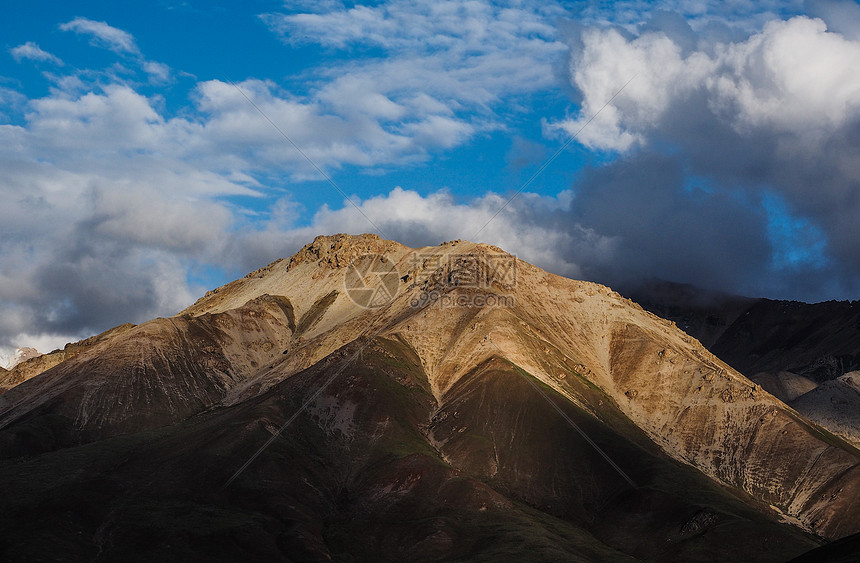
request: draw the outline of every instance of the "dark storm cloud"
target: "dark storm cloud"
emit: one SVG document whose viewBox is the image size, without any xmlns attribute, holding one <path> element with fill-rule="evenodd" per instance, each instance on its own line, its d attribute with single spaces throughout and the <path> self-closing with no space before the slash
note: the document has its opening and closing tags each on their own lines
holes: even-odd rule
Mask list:
<svg viewBox="0 0 860 563">
<path fill-rule="evenodd" d="M 566 218 L 569 223 L 583 226 L 616 241 L 612 262 L 589 268 L 590 277 L 618 285 L 626 285 L 638 279 L 661 278 L 685 281 L 708 287 L 727 287 L 748 276 L 759 277 L 765 274 L 769 264 L 770 248 L 764 226 L 763 211 L 741 192 L 713 191 L 685 183 L 684 171 L 676 158 L 642 152 L 627 159 L 589 171 L 576 187 L 576 197 Z"/>
<path fill-rule="evenodd" d="M 714 43 L 711 35 L 693 32 L 679 17 L 661 11 L 634 35 L 607 28 L 571 28 L 570 78 L 583 102 L 582 118 L 562 124 L 567 131 L 576 130 L 628 77 L 639 74 L 611 106 L 582 133 L 584 145 L 615 152 L 619 157 L 574 185 L 570 223 L 614 239 L 617 262 L 602 274 L 612 279 L 629 279 L 645 274 L 727 290 L 809 299 L 855 296 L 860 292 L 860 174 L 858 142 L 860 135 L 860 43 L 826 29 L 824 22 L 804 17 L 768 24 L 763 31 L 729 43 Z M 774 224 L 809 225 L 808 242 L 802 232 L 788 243 L 774 235 Z M 818 233 L 824 233 L 823 257 L 810 255 Z M 794 262 L 780 263 L 779 256 L 795 256 Z M 705 186 L 701 191 L 689 190 L 697 181 Z M 782 205 L 765 205 L 769 199 Z"/>
<path fill-rule="evenodd" d="M 130 242 L 117 234 L 100 232 L 106 221 L 124 218 L 102 213 L 76 223 L 68 230 L 59 225 L 41 225 L 30 241 L 36 248 L 16 260 L 15 277 L 6 277 L 0 285 L 0 292 L 8 300 L 0 310 L 0 338 L 10 339 L 21 334 L 61 335 L 68 339 L 93 333 L 127 322 L 141 322 L 155 316 L 167 308 L 177 310 L 191 299 L 183 268 L 177 258 L 175 249 L 164 249 L 152 244 Z M 31 333 L 32 327 L 38 327 L 39 333 Z M 51 241 L 38 240 L 40 235 Z M 146 236 L 142 231 L 137 233 L 138 237 Z M 14 287 L 18 295 L 10 294 Z"/>
</svg>

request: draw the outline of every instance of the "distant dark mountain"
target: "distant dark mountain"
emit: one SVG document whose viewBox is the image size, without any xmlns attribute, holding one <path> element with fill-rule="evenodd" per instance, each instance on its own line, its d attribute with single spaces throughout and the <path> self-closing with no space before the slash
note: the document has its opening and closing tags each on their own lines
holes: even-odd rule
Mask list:
<svg viewBox="0 0 860 563">
<path fill-rule="evenodd" d="M 860 529 L 860 450 L 803 417 L 720 360 L 683 331 L 603 286 L 553 276 L 490 246 L 459 241 L 415 250 L 373 235 L 319 237 L 296 254 L 211 292 L 179 315 L 107 333 L 56 365 L 0 394 L 0 558 L 7 560 L 535 561 L 734 560 L 784 561 Z"/>
<path fill-rule="evenodd" d="M 659 281 L 653 281 L 633 288 L 623 290 L 622 293 L 649 311 L 676 324 L 679 328 L 697 339 L 710 351 L 741 315 L 745 314 L 752 306 L 764 300 L 733 295 L 700 288 L 687 284 Z"/>
<path fill-rule="evenodd" d="M 681 328 L 698 339 L 713 353 L 800 413 L 860 447 L 860 384 L 860 376 L 851 374 L 860 367 L 860 302 L 828 302 L 815 304 L 747 298 L 697 289 L 693 286 L 663 282 L 655 282 L 628 293 L 650 311 L 673 321 Z"/>
<path fill-rule="evenodd" d="M 761 372 L 789 372 L 820 382 L 836 379 L 846 373 L 860 369 L 860 301 L 830 301 L 816 304 L 741 297 L 702 290 L 686 285 L 663 282 L 656 282 L 627 293 L 629 297 L 653 313 L 673 321 L 683 330 L 698 339 L 713 353 L 742 373 L 752 375 Z"/>
</svg>

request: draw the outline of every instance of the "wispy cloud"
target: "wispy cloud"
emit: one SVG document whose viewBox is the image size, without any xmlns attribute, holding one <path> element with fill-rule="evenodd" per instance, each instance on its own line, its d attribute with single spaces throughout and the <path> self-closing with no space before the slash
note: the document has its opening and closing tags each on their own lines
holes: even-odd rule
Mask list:
<svg viewBox="0 0 860 563">
<path fill-rule="evenodd" d="M 382 48 L 386 56 L 334 63 L 319 72 L 323 83 L 315 97 L 319 104 L 340 115 L 363 116 L 387 133 L 415 140 L 415 147 L 456 147 L 479 133 L 504 126 L 496 111 L 508 107 L 524 96 L 556 85 L 555 69 L 566 49 L 558 39 L 554 21 L 565 13 L 554 3 L 524 2 L 507 8 L 488 1 L 447 0 L 443 2 L 425 2 L 414 0 L 397 0 L 376 7 L 359 6 L 328 11 L 263 15 L 263 20 L 287 43 L 309 43 L 332 49 L 361 48 Z"/>
<path fill-rule="evenodd" d="M 160 62 L 150 61 L 144 61 L 142 65 L 143 70 L 148 74 L 153 82 L 160 83 L 168 81 L 171 74 L 171 70 L 169 66 Z"/>
<path fill-rule="evenodd" d="M 27 60 L 31 60 L 51 63 L 62 67 L 63 61 L 54 55 L 42 49 L 34 42 L 27 42 L 11 49 L 10 52 L 16 61 Z"/>
<path fill-rule="evenodd" d="M 352 44 L 379 46 L 392 51 L 405 51 L 463 53 L 471 51 L 477 53 L 493 50 L 516 50 L 522 48 L 521 39 L 528 37 L 537 43 L 551 39 L 557 34 L 552 19 L 566 14 L 556 3 L 526 1 L 507 6 L 485 1 L 449 0 L 430 2 L 419 0 L 397 0 L 376 6 L 358 6 L 314 13 L 268 14 L 261 17 L 287 41 L 316 43 L 339 48 Z"/>
<path fill-rule="evenodd" d="M 139 50 L 132 35 L 125 31 L 109 25 L 105 22 L 92 20 L 82 17 L 78 17 L 70 21 L 62 24 L 58 27 L 64 31 L 69 31 L 90 37 L 90 41 L 93 45 L 106 48 L 115 52 L 137 54 Z"/>
<path fill-rule="evenodd" d="M 82 35 L 89 36 L 91 45 L 107 49 L 132 61 L 147 75 L 148 82 L 154 84 L 162 84 L 170 81 L 172 73 L 170 67 L 163 63 L 146 59 L 141 52 L 132 34 L 101 21 L 96 21 L 81 17 L 78 17 L 68 22 L 60 25 L 59 28 L 64 31 L 70 31 Z"/>
<path fill-rule="evenodd" d="M 623 0 L 611 2 L 595 2 L 588 0 L 579 0 L 571 3 L 570 10 L 582 24 L 602 27 L 618 26 L 634 33 L 638 32 L 644 23 L 667 14 L 674 14 L 702 35 L 732 36 L 738 40 L 742 35 L 758 31 L 769 21 L 786 19 L 804 12 L 805 0 L 735 0 L 728 2 L 721 0 L 663 0 L 656 2 L 649 0 Z"/>
</svg>

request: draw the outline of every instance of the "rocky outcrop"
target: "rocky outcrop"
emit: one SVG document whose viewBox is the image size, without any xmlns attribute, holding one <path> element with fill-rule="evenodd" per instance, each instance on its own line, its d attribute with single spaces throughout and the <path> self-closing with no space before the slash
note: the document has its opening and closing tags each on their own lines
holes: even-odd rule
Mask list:
<svg viewBox="0 0 860 563">
<path fill-rule="evenodd" d="M 835 434 L 857 445 L 857 430 L 860 426 L 860 410 L 852 408 L 854 393 L 843 393 L 846 389 L 835 381 L 847 373 L 860 368 L 860 302 L 833 301 L 814 304 L 739 297 L 698 289 L 691 286 L 663 282 L 654 283 L 632 290 L 631 294 L 649 310 L 674 321 L 685 331 L 697 338 L 718 356 L 806 417 Z M 813 392 L 820 384 L 822 389 Z"/>
<path fill-rule="evenodd" d="M 353 236 L 342 234 L 327 236 L 317 236 L 313 242 L 305 246 L 290 258 L 287 265 L 287 271 L 302 263 L 309 262 L 329 268 L 345 268 L 351 264 L 358 258 L 367 254 L 387 255 L 399 244 L 381 239 L 378 235 L 368 234 Z"/>
</svg>

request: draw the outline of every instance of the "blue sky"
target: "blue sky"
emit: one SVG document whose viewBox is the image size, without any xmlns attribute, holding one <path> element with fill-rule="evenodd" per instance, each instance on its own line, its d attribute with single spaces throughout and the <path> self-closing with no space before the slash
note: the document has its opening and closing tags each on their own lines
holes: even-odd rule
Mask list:
<svg viewBox="0 0 860 563">
<path fill-rule="evenodd" d="M 556 273 L 626 287 L 655 277 L 743 294 L 810 300 L 858 298 L 860 265 L 860 171 L 856 139 L 860 129 L 860 6 L 853 2 L 693 2 L 522 2 L 398 0 L 364 3 L 320 2 L 29 2 L 6 7 L 0 26 L 0 168 L 0 349 L 31 343 L 43 349 L 129 321 L 173 314 L 207 290 L 297 249 L 320 233 L 375 232 L 413 246 L 477 236 Z M 480 228 L 579 129 L 581 133 L 497 218 Z M 294 141 L 313 165 L 282 136 L 273 123 Z M 314 167 L 324 169 L 337 190 Z"/>
</svg>

